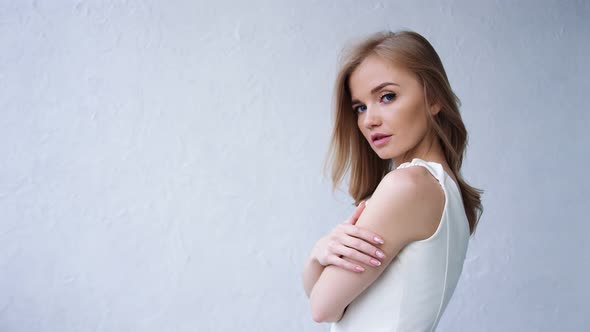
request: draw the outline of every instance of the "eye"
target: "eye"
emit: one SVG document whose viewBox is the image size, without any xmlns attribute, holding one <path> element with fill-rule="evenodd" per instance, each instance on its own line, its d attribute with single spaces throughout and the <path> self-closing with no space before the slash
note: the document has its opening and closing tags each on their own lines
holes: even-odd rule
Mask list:
<svg viewBox="0 0 590 332">
<path fill-rule="evenodd" d="M 386 98 L 385 102 L 389 102 L 395 98 L 396 96 L 396 94 L 394 93 L 389 93 L 385 94 L 381 97 L 382 101 L 385 97 Z M 389 100 L 386 99 L 389 98 Z"/>
<path fill-rule="evenodd" d="M 358 105 L 360 106 L 356 106 L 351 109 L 356 113 L 360 113 L 368 108 L 366 107 L 368 106 L 362 105 Z M 361 112 L 361 108 L 364 107 L 364 108 Z"/>
</svg>

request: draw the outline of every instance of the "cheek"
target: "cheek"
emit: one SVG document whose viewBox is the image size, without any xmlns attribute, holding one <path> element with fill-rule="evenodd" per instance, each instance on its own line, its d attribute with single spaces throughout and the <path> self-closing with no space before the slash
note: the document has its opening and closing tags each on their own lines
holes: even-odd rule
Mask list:
<svg viewBox="0 0 590 332">
<path fill-rule="evenodd" d="M 415 129 L 423 127 L 426 123 L 425 115 L 422 108 L 420 104 L 416 103 L 407 103 L 393 112 L 397 116 L 395 117 L 400 125 L 404 128 L 411 128 Z"/>
<path fill-rule="evenodd" d="M 420 110 L 415 110 L 408 118 L 408 126 L 409 131 L 414 138 L 419 140 L 425 135 L 428 128 L 427 125 L 427 120 L 424 113 Z"/>
<path fill-rule="evenodd" d="M 386 120 L 389 125 L 389 129 L 395 132 L 399 130 L 404 130 L 404 128 L 408 126 L 408 124 L 412 121 L 411 116 L 403 107 L 394 107 L 386 111 L 387 116 L 385 120 Z"/>
<path fill-rule="evenodd" d="M 362 136 L 366 138 L 366 133 L 363 127 L 362 122 L 360 119 L 360 117 L 357 117 L 357 128 L 359 132 Z"/>
</svg>

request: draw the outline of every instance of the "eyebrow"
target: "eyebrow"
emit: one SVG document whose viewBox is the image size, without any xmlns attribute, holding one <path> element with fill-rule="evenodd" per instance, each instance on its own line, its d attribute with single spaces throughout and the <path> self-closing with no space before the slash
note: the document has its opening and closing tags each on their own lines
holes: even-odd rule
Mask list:
<svg viewBox="0 0 590 332">
<path fill-rule="evenodd" d="M 390 85 L 394 85 L 399 86 L 399 84 L 391 82 L 385 82 L 380 84 L 371 90 L 371 94 L 374 94 L 386 86 Z M 356 99 L 355 99 L 351 101 L 351 105 L 352 104 L 360 103 L 360 101 Z"/>
</svg>

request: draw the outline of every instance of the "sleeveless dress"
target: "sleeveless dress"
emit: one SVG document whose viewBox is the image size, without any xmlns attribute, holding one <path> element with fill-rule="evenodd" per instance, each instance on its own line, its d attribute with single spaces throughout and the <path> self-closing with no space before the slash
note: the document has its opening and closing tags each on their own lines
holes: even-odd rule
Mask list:
<svg viewBox="0 0 590 332">
<path fill-rule="evenodd" d="M 436 178 L 444 191 L 445 201 L 441 220 L 435 232 L 427 239 L 411 242 L 402 249 L 378 278 L 362 293 L 350 303 L 340 321 L 331 324 L 331 332 L 359 331 L 370 332 L 434 331 L 453 294 L 462 271 L 469 240 L 470 230 L 459 188 L 439 163 L 415 158 L 410 162 L 402 163 L 396 169 L 414 166 L 423 166 Z"/>
</svg>

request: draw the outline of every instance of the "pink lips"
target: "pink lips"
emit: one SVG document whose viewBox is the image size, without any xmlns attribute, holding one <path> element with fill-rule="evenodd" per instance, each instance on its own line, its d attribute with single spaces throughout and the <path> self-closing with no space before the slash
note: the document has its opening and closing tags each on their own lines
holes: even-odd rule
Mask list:
<svg viewBox="0 0 590 332">
<path fill-rule="evenodd" d="M 390 139 L 391 138 L 391 134 L 390 136 L 380 137 L 382 138 L 373 141 L 373 144 L 378 147 L 379 147 L 386 144 Z"/>
</svg>

